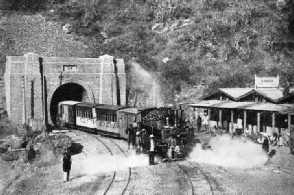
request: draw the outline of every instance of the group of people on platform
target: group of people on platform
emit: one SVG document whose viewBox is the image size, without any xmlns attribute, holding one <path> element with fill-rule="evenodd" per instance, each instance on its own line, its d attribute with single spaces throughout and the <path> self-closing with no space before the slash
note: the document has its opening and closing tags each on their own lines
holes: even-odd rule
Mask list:
<svg viewBox="0 0 294 195">
<path fill-rule="evenodd" d="M 155 147 L 155 138 L 153 134 L 149 135 L 146 129 L 142 128 L 140 123 L 134 123 L 129 125 L 131 126 L 126 130 L 126 134 L 128 134 L 128 148 L 129 150 L 132 146 L 132 149 L 135 149 L 136 154 L 139 155 L 143 152 L 146 153 L 148 152 L 149 154 L 149 163 L 150 165 L 154 165 Z"/>
<path fill-rule="evenodd" d="M 149 155 L 149 164 L 152 165 L 154 164 L 154 158 L 156 151 L 156 141 L 155 137 L 152 133 L 147 131 L 146 129 L 142 128 L 140 123 L 134 123 L 129 125 L 131 126 L 126 130 L 126 134 L 128 134 L 128 149 L 133 148 L 131 149 L 135 149 L 137 155 L 139 155 L 143 152 L 144 153 L 148 153 Z M 183 140 L 182 141 L 183 135 L 179 132 L 186 132 L 184 131 L 179 131 L 178 133 L 179 128 L 174 128 L 169 135 L 165 141 L 167 149 L 164 153 L 166 154 L 167 159 L 175 159 L 178 153 L 179 155 L 180 151 L 180 144 L 185 144 Z M 187 135 L 183 136 L 187 139 Z M 162 141 L 164 140 L 159 140 Z"/>
<path fill-rule="evenodd" d="M 144 128 L 142 129 L 140 123 L 134 123 L 129 125 L 131 126 L 126 130 L 126 134 L 128 134 L 128 148 L 129 150 L 131 146 L 133 148 L 131 149 L 136 149 L 136 154 L 140 154 L 143 150 L 144 153 L 146 149 L 148 144 L 148 132 Z"/>
</svg>

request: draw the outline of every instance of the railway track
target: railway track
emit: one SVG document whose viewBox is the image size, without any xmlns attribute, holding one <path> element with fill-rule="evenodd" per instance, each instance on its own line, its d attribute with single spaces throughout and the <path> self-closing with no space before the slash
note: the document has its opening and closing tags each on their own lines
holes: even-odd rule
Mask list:
<svg viewBox="0 0 294 195">
<path fill-rule="evenodd" d="M 106 178 L 102 185 L 101 185 L 96 193 L 97 195 L 101 195 L 101 194 L 105 195 L 109 194 L 113 195 L 118 194 L 124 194 L 130 181 L 131 172 L 131 168 L 127 168 L 126 170 L 122 170 L 116 171 L 113 172 L 111 177 Z M 120 155 L 126 159 L 127 155 L 120 145 L 108 138 L 97 135 L 93 135 L 94 138 L 102 144 L 103 144 L 110 154 L 112 156 L 116 155 Z"/>
<path fill-rule="evenodd" d="M 178 163 L 177 164 L 184 173 L 188 179 L 190 183 L 189 194 L 212 194 L 212 195 L 216 194 L 220 194 L 224 193 L 224 191 L 213 178 L 210 177 L 208 173 L 203 170 L 199 164 L 190 162 L 190 161 L 185 160 Z"/>
</svg>

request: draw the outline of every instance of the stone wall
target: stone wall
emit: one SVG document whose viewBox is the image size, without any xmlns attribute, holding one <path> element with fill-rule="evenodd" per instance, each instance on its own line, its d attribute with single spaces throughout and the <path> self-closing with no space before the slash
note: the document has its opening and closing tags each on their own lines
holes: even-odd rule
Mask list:
<svg viewBox="0 0 294 195">
<path fill-rule="evenodd" d="M 24 119 L 27 122 L 29 118 L 43 119 L 42 104 L 42 84 L 41 67 L 43 67 L 45 84 L 44 85 L 46 92 L 45 100 L 48 114 L 47 122 L 52 123 L 49 110 L 50 110 L 51 100 L 55 91 L 62 85 L 69 83 L 73 83 L 81 85 L 86 91 L 84 95 L 87 99 L 88 102 L 117 105 L 117 77 L 119 80 L 119 91 L 122 105 L 126 105 L 126 78 L 124 66 L 124 62 L 122 59 L 118 59 L 117 68 L 117 72 L 115 72 L 115 67 L 114 60 L 112 56 L 105 55 L 98 58 L 74 58 L 52 57 L 43 57 L 33 53 L 29 53 L 22 56 L 8 56 L 7 59 L 5 74 L 6 100 L 6 107 L 9 118 L 12 122 L 19 123 L 24 123 Z M 68 69 L 68 66 L 74 66 L 72 70 Z"/>
</svg>

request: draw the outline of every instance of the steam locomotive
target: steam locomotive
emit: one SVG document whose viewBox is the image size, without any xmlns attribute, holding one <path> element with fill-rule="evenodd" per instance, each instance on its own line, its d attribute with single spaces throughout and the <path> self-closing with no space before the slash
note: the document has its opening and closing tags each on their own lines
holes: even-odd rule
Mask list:
<svg viewBox="0 0 294 195">
<path fill-rule="evenodd" d="M 192 143 L 193 141 L 194 133 L 193 129 L 186 128 L 182 125 L 181 114 L 181 110 L 168 107 L 156 108 L 150 108 L 139 110 L 138 108 L 121 106 L 72 101 L 71 101 L 64 101 L 58 103 L 58 116 L 57 120 L 60 126 L 69 128 L 80 129 L 86 131 L 124 139 L 127 139 L 128 136 L 125 131 L 130 127 L 131 124 L 140 124 L 140 130 L 145 129 L 146 137 L 145 139 L 149 139 L 149 135 L 154 134 L 157 145 L 156 147 L 160 154 L 164 155 L 166 153 L 167 145 L 166 139 L 172 135 L 176 136 L 179 144 L 186 145 Z M 148 140 L 142 140 L 144 142 L 148 142 Z"/>
</svg>

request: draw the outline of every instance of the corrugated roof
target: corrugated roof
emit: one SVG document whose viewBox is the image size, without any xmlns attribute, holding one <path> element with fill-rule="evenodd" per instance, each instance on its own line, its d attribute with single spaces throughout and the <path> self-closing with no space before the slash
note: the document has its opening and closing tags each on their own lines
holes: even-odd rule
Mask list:
<svg viewBox="0 0 294 195">
<path fill-rule="evenodd" d="M 282 112 L 286 110 L 286 108 L 277 104 L 267 103 L 263 103 L 259 102 L 261 103 L 250 106 L 246 108 L 243 109 L 248 110 L 263 111 L 279 112 Z"/>
<path fill-rule="evenodd" d="M 271 103 L 253 102 L 238 102 L 230 101 L 212 100 L 204 101 L 206 100 L 193 104 L 188 104 L 188 106 L 197 107 L 216 108 L 239 109 L 244 110 L 263 111 L 278 112 L 282 114 L 294 114 L 294 105 L 288 104 L 275 104 Z"/>
<path fill-rule="evenodd" d="M 219 90 L 235 99 L 237 99 L 242 96 L 252 91 L 253 90 L 255 89 L 253 88 L 219 88 Z"/>
<path fill-rule="evenodd" d="M 270 99 L 275 101 L 283 97 L 283 89 L 281 88 L 258 88 L 256 89 L 255 90 L 255 91 L 265 96 L 266 97 L 270 98 Z"/>
<path fill-rule="evenodd" d="M 230 97 L 236 101 L 250 94 L 255 92 L 273 101 L 273 102 L 277 102 L 279 100 L 284 97 L 283 94 L 283 88 L 256 88 L 258 89 L 250 88 L 219 88 L 219 91 L 225 94 Z M 214 94 L 211 94 L 205 98 L 204 99 L 213 95 Z M 216 93 L 218 93 L 217 91 Z"/>
<path fill-rule="evenodd" d="M 212 105 L 221 104 L 225 103 L 226 102 L 231 102 L 233 101 L 218 100 L 202 100 L 204 101 L 200 101 L 196 103 L 188 104 L 188 106 L 197 107 L 212 107 Z"/>
<path fill-rule="evenodd" d="M 74 105 L 82 102 L 69 100 L 67 101 L 63 101 L 58 103 L 69 105 Z"/>
<path fill-rule="evenodd" d="M 235 109 L 233 108 L 237 109 L 251 106 L 252 105 L 256 104 L 256 102 L 239 102 L 229 101 L 231 102 L 226 102 L 222 104 L 217 105 L 213 105 L 213 107 L 220 108 L 224 108 Z"/>
</svg>

